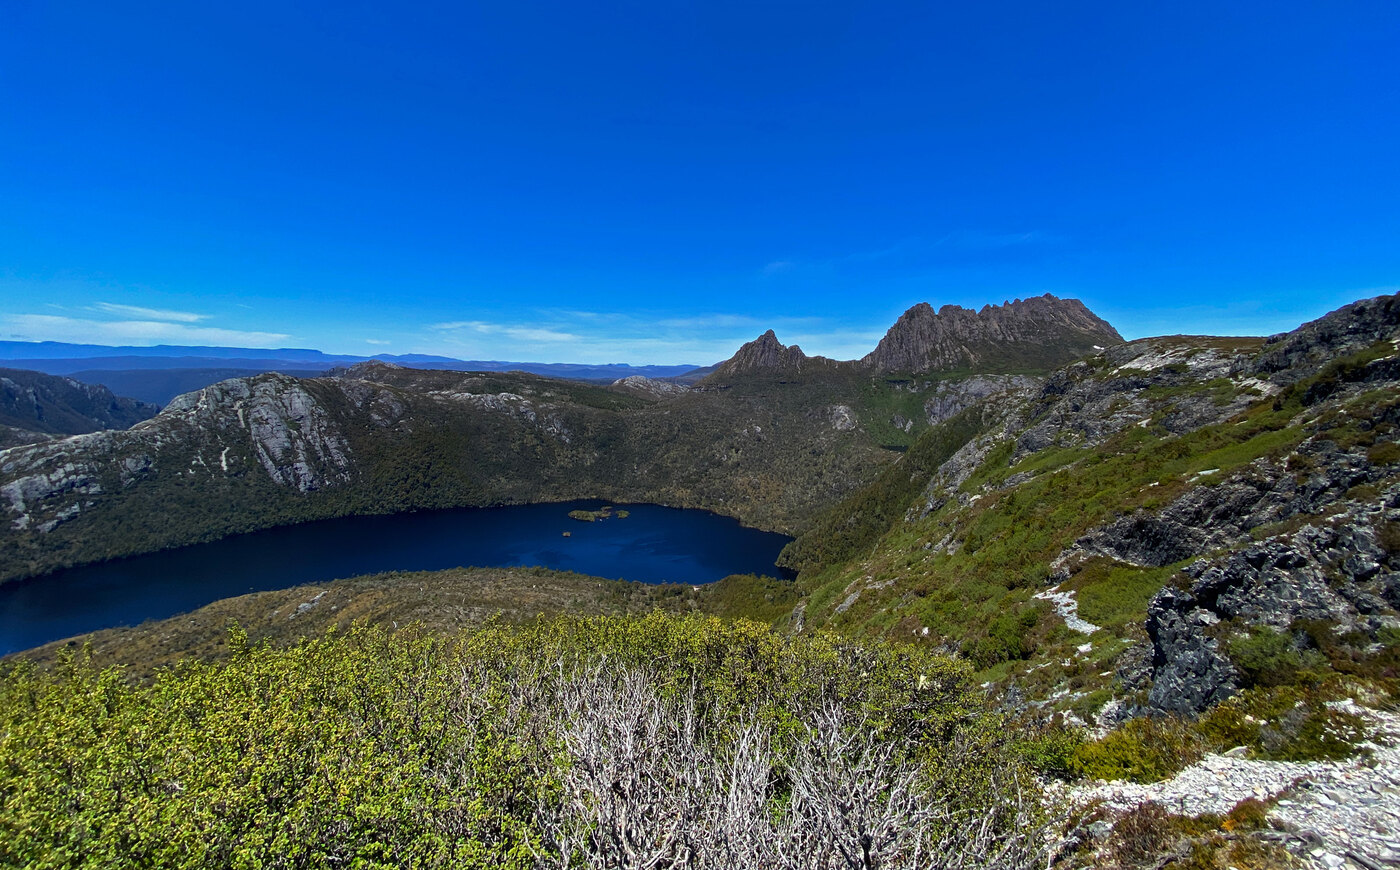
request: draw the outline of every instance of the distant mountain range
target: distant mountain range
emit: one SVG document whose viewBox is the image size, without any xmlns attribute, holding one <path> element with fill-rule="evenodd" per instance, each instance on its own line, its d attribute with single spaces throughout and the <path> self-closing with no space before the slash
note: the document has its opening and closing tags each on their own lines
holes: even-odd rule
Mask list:
<svg viewBox="0 0 1400 870">
<path fill-rule="evenodd" d="M 419 354 L 361 356 L 327 354 L 315 349 L 293 348 L 253 348 L 169 345 L 143 346 L 111 346 L 57 342 L 0 341 L 0 359 L 62 361 L 66 360 L 111 358 L 239 360 L 261 361 L 274 360 L 284 364 L 289 362 L 323 364 L 327 367 L 375 358 L 405 365 L 424 363 L 457 363 L 462 361 L 449 357 Z"/>
<path fill-rule="evenodd" d="M 151 347 L 109 346 L 55 342 L 0 341 L 0 363 L 8 367 L 70 377 L 91 384 L 102 384 L 118 394 L 163 406 L 177 395 L 235 377 L 248 377 L 265 372 L 277 372 L 298 377 L 314 377 L 333 369 L 373 360 L 422 369 L 499 372 L 518 371 L 565 379 L 608 383 L 626 377 L 671 378 L 695 371 L 695 365 L 655 365 L 542 363 L 487 360 L 464 360 L 425 354 L 388 354 L 369 356 L 327 354 L 318 350 L 298 348 L 251 348 L 160 345 Z"/>
<path fill-rule="evenodd" d="M 948 304 L 935 311 L 928 303 L 918 303 L 903 314 L 869 355 L 857 360 L 841 361 L 806 355 L 798 345 L 783 345 L 772 330 L 741 347 L 732 358 L 710 366 L 547 363 L 460 359 L 424 354 L 343 355 L 302 348 L 253 348 L 161 345 L 146 347 L 39 342 L 0 341 L 0 364 L 106 387 L 116 394 L 162 407 L 178 396 L 229 379 L 274 372 L 300 378 L 316 377 L 373 361 L 414 369 L 484 372 L 522 372 L 570 380 L 609 384 L 629 378 L 715 386 L 748 376 L 784 378 L 830 374 L 925 374 L 936 372 L 1020 373 L 1045 371 L 1083 355 L 1123 341 L 1121 334 L 1077 300 L 1045 296 L 972 310 Z"/>
</svg>

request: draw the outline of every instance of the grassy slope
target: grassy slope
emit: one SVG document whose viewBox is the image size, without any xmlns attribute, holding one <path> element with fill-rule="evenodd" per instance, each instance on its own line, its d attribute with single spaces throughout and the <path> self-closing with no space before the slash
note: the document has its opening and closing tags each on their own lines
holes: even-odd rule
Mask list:
<svg viewBox="0 0 1400 870">
<path fill-rule="evenodd" d="M 1046 602 L 1033 599 L 1051 573 L 1051 562 L 1085 532 L 1140 508 L 1159 509 L 1196 484 L 1222 480 L 1259 458 L 1287 459 L 1290 468 L 1305 468 L 1309 459 L 1292 452 L 1306 438 L 1317 435 L 1384 460 L 1393 438 L 1368 423 L 1400 400 L 1385 390 L 1367 391 L 1324 413 L 1302 407 L 1303 396 L 1393 349 L 1387 342 L 1344 360 L 1273 399 L 1258 401 L 1231 419 L 1177 435 L 1160 426 L 1176 401 L 1194 393 L 1226 405 L 1222 384 L 1215 381 L 1157 391 L 1153 398 L 1166 403 L 1150 425 L 1128 427 L 1096 447 L 1052 447 L 1016 457 L 1010 438 L 992 450 L 962 488 L 962 499 L 952 499 L 928 516 L 918 516 L 929 469 L 947 450 L 977 434 L 965 418 L 924 434 L 901 463 L 824 515 L 783 556 L 803 568 L 798 582 L 806 596 L 806 624 L 956 648 L 969 655 L 989 680 L 1016 678 L 1037 698 L 1065 689 L 1061 704 L 1087 713 L 1108 699 L 1116 659 L 1131 643 L 1142 640 L 1146 604 L 1180 565 L 1143 568 L 1103 558 L 1091 559 L 1062 587 L 1077 592 L 1081 617 L 1103 626 L 1087 655 L 1076 650 L 1088 638 L 1067 629 Z M 962 545 L 955 553 L 940 552 L 936 546 L 950 537 Z M 1030 479 L 1002 489 L 1008 477 L 1025 473 Z"/>
</svg>

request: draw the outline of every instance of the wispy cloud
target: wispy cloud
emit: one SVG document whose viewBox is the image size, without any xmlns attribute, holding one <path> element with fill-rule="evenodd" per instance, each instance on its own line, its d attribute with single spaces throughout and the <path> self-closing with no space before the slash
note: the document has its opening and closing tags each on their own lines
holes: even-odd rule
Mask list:
<svg viewBox="0 0 1400 870">
<path fill-rule="evenodd" d="M 746 315 L 718 314 L 704 314 L 687 317 L 666 318 L 655 321 L 656 325 L 669 328 L 680 329 L 705 329 L 752 328 L 766 322 L 754 317 Z M 763 327 L 769 329 L 771 323 Z"/>
<path fill-rule="evenodd" d="M 1037 230 L 1000 233 L 988 232 L 964 231 L 946 234 L 937 240 L 936 246 L 980 249 L 993 249 L 1035 244 L 1053 244 L 1062 241 L 1061 237 Z"/>
<path fill-rule="evenodd" d="M 379 346 L 389 346 L 392 342 L 385 340 L 365 338 L 364 341 L 369 344 Z"/>
<path fill-rule="evenodd" d="M 150 321 L 165 321 L 183 323 L 194 323 L 204 320 L 209 319 L 209 315 L 165 309 L 158 309 L 105 302 L 99 302 L 92 306 L 94 310 L 104 313 L 124 317 Z"/>
<path fill-rule="evenodd" d="M 430 328 L 443 332 L 472 332 L 484 335 L 501 335 L 525 342 L 559 342 L 576 341 L 581 338 L 576 334 L 542 327 L 511 324 L 504 324 L 473 320 L 471 321 L 454 321 L 432 324 Z"/>
<path fill-rule="evenodd" d="M 42 340 L 109 345 L 125 344 L 142 345 L 158 344 L 273 347 L 284 342 L 292 336 L 282 333 L 235 330 L 159 320 L 126 320 L 104 321 L 55 315 L 29 314 L 0 314 L 0 326 L 11 339 L 38 341 Z"/>
</svg>

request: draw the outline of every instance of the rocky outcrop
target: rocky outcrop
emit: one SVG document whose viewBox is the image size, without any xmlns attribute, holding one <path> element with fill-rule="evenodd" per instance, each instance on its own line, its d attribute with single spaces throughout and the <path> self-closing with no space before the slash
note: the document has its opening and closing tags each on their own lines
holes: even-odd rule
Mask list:
<svg viewBox="0 0 1400 870">
<path fill-rule="evenodd" d="M 1400 294 L 1362 300 L 1343 307 L 1288 333 L 1271 336 L 1254 365 L 1255 371 L 1274 382 L 1282 384 L 1297 382 L 1313 374 L 1333 360 L 1366 349 L 1381 341 L 1394 342 L 1400 330 Z"/>
<path fill-rule="evenodd" d="M 459 404 L 490 412 L 500 413 L 514 417 L 544 434 L 565 444 L 571 443 L 573 439 L 561 408 L 553 403 L 541 403 L 518 394 L 507 392 L 489 394 L 454 391 L 431 393 L 434 398 Z"/>
<path fill-rule="evenodd" d="M 1027 397 L 1041 385 L 1043 379 L 1021 375 L 976 375 L 962 379 L 939 381 L 931 388 L 930 394 L 923 405 L 928 425 L 936 425 L 977 404 L 984 402 L 992 396 L 1011 394 L 1017 394 Z"/>
<path fill-rule="evenodd" d="M 247 447 L 268 476 L 276 482 L 304 493 L 347 482 L 351 478 L 352 460 L 346 439 L 322 404 L 296 378 L 273 374 L 250 379 L 233 379 L 175 398 L 161 415 L 171 423 L 178 421 L 196 432 L 217 433 L 223 446 L 229 446 L 230 430 L 245 435 Z M 225 452 L 220 459 L 226 471 L 227 456 Z"/>
<path fill-rule="evenodd" d="M 834 367 L 837 363 L 824 357 L 808 357 L 798 345 L 787 346 L 780 342 L 771 328 L 753 341 L 746 343 L 729 359 L 717 366 L 713 373 L 706 377 L 702 383 L 720 383 L 738 376 L 770 376 L 792 375 Z"/>
<path fill-rule="evenodd" d="M 1074 549 L 1085 555 L 1100 555 L 1138 566 L 1165 566 L 1219 548 L 1238 545 L 1254 528 L 1300 516 L 1319 514 L 1343 497 L 1353 487 L 1385 478 L 1390 469 L 1369 463 L 1364 451 L 1342 451 L 1329 441 L 1318 439 L 1301 444 L 1297 454 L 1316 458 L 1311 471 L 1301 475 L 1277 461 L 1262 458 L 1217 483 L 1218 473 L 1202 473 L 1194 477 L 1203 481 L 1158 511 L 1139 510 L 1079 538 Z"/>
<path fill-rule="evenodd" d="M 1053 445 L 1093 447 L 1132 426 L 1158 426 L 1172 434 L 1181 434 L 1229 419 L 1278 388 L 1258 380 L 1249 368 L 1256 345 L 1225 339 L 1186 339 L 1172 337 L 1144 339 L 1110 348 L 1100 356 L 1061 368 L 1046 379 L 1040 393 L 1028 408 L 1026 428 L 1018 435 L 1017 458 Z M 1209 381 L 1221 384 L 1216 391 L 1201 389 Z"/>
<path fill-rule="evenodd" d="M 1147 630 L 1153 653 L 1153 683 L 1147 700 L 1151 709 L 1182 715 L 1195 714 L 1230 697 L 1241 687 L 1240 673 L 1222 652 L 1220 640 L 1209 631 L 1220 622 L 1220 616 L 1202 604 L 1202 599 L 1192 590 L 1182 590 L 1168 586 L 1155 596 L 1149 607 Z"/>
<path fill-rule="evenodd" d="M 689 387 L 673 381 L 656 379 L 638 375 L 634 375 L 616 380 L 611 384 L 615 388 L 620 389 L 636 395 L 659 399 L 669 398 L 685 394 L 690 391 Z"/>
<path fill-rule="evenodd" d="M 93 506 L 95 498 L 103 494 L 102 471 L 119 448 L 132 438 L 128 433 L 103 431 L 63 439 L 57 442 L 18 447 L 0 453 L 0 472 L 10 479 L 0 487 L 0 504 L 9 510 L 9 529 L 16 531 L 32 530 L 42 534 L 49 532 Z"/>
<path fill-rule="evenodd" d="M 1240 675 L 1222 647 L 1222 637 L 1254 626 L 1287 631 L 1299 620 L 1319 621 L 1333 626 L 1336 633 L 1363 632 L 1374 638 L 1381 629 L 1400 627 L 1400 557 L 1388 549 L 1400 519 L 1400 487 L 1395 487 L 1380 504 L 1350 504 L 1329 522 L 1314 524 L 1188 565 L 1181 574 L 1185 589 L 1169 584 L 1150 603 L 1146 628 L 1153 647 L 1153 683 L 1148 702 L 1155 710 L 1194 715 L 1234 693 L 1240 687 Z"/>
<path fill-rule="evenodd" d="M 106 429 L 124 429 L 153 416 L 160 410 L 157 406 L 115 395 L 104 386 L 83 383 L 73 379 L 24 370 L 0 369 L 0 427 L 9 427 L 26 432 L 53 435 L 83 434 Z M 43 439 L 26 437 L 26 442 Z"/>
<path fill-rule="evenodd" d="M 159 415 L 126 431 L 102 431 L 0 452 L 0 473 L 8 480 L 0 489 L 12 529 L 48 533 L 98 504 L 99 496 L 110 496 L 161 473 L 190 478 L 239 478 L 255 468 L 275 484 L 302 493 L 343 485 L 352 479 L 355 464 L 345 434 L 322 402 L 293 377 L 271 374 L 225 381 L 176 398 Z"/>
<path fill-rule="evenodd" d="M 1117 331 L 1076 299 L 1062 300 L 1048 294 L 1042 297 L 1011 302 L 999 306 L 985 305 L 979 312 L 949 304 L 935 311 L 928 303 L 919 303 L 904 313 L 871 353 L 860 361 L 863 366 L 874 371 L 920 373 L 970 368 L 982 371 L 1052 369 L 1078 357 L 1124 341 Z"/>
<path fill-rule="evenodd" d="M 1077 358 L 1123 342 L 1118 332 L 1076 299 L 1062 300 L 1048 294 L 1043 297 L 985 306 L 979 312 L 948 304 L 936 311 L 927 303 L 918 303 L 903 314 L 870 354 L 859 360 L 841 362 L 805 355 L 799 347 L 780 344 L 772 329 L 742 347 L 703 380 L 714 385 L 744 375 L 793 375 L 826 369 L 883 374 L 918 374 L 970 369 L 982 375 L 1006 372 L 1048 371 Z M 929 414 L 942 413 L 936 402 Z"/>
</svg>

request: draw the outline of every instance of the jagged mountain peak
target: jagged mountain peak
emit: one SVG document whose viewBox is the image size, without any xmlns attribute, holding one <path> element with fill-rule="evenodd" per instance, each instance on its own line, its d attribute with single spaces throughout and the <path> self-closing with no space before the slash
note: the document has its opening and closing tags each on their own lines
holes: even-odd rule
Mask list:
<svg viewBox="0 0 1400 870">
<path fill-rule="evenodd" d="M 718 366 L 708 379 L 720 379 L 746 374 L 793 373 L 802 371 L 805 364 L 815 360 L 827 361 L 821 357 L 808 357 L 797 344 L 783 345 L 773 330 L 769 329 L 757 338 L 745 344 L 728 360 Z"/>
<path fill-rule="evenodd" d="M 1060 299 L 1048 293 L 1042 296 L 985 306 L 977 311 L 948 303 L 936 310 L 927 302 L 916 303 L 903 314 L 871 353 L 861 360 L 862 365 L 883 372 L 924 372 L 970 368 L 984 371 L 1050 369 L 1102 347 L 1123 342 L 1121 335 L 1109 324 L 1094 314 L 1078 299 Z"/>
</svg>

